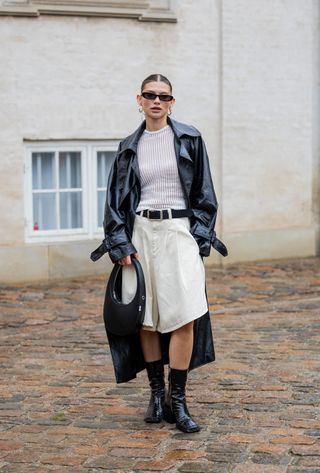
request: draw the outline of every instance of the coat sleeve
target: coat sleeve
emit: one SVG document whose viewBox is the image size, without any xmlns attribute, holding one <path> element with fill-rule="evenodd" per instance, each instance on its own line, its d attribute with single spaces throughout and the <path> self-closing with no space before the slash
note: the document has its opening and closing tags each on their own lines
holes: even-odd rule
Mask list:
<svg viewBox="0 0 320 473">
<path fill-rule="evenodd" d="M 205 144 L 201 136 L 198 136 L 195 141 L 194 158 L 195 167 L 194 174 L 194 178 L 191 191 L 190 199 L 191 207 L 193 211 L 193 217 L 190 232 L 194 237 L 198 244 L 201 256 L 209 256 L 211 245 L 223 256 L 227 256 L 228 252 L 226 247 L 216 236 L 215 227 L 218 208 L 218 204 L 213 184 L 207 152 Z"/>
<path fill-rule="evenodd" d="M 123 257 L 133 254 L 137 251 L 131 241 L 127 227 L 125 212 L 120 208 L 120 201 L 121 193 L 119 187 L 119 174 L 118 170 L 119 158 L 119 152 L 121 148 L 121 142 L 109 174 L 107 189 L 103 224 L 105 237 L 101 244 L 96 250 L 91 253 L 91 260 L 94 261 L 98 260 L 104 253 L 108 252 L 111 259 L 114 263 Z"/>
</svg>

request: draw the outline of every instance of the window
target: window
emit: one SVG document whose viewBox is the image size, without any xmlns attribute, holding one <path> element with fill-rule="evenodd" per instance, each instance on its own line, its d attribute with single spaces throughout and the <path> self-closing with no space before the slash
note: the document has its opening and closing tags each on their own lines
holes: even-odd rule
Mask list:
<svg viewBox="0 0 320 473">
<path fill-rule="evenodd" d="M 68 143 L 53 146 L 36 144 L 27 146 L 27 153 L 25 170 L 26 214 L 26 241 L 53 241 L 100 237 L 102 233 L 104 206 L 109 172 L 118 146 L 118 142 L 109 142 L 104 144 L 85 144 L 79 145 Z"/>
<path fill-rule="evenodd" d="M 51 152 L 32 152 L 32 178 L 33 224 L 34 230 L 52 230 L 78 228 L 82 228 L 82 208 L 81 165 L 81 152 L 68 151 L 60 152 L 55 153 Z"/>
</svg>

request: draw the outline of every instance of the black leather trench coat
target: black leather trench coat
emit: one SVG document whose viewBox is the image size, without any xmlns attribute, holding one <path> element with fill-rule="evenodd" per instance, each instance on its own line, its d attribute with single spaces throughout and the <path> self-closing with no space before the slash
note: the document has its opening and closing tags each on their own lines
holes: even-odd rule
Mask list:
<svg viewBox="0 0 320 473">
<path fill-rule="evenodd" d="M 174 143 L 177 160 L 178 170 L 186 203 L 186 207 L 192 211 L 190 219 L 190 232 L 198 244 L 200 257 L 209 256 L 211 246 L 224 256 L 228 254 L 226 246 L 216 237 L 215 227 L 218 205 L 212 181 L 208 158 L 205 145 L 200 133 L 196 128 L 169 118 L 168 123 L 174 132 Z M 137 150 L 138 142 L 146 126 L 145 120 L 135 132 L 120 142 L 109 177 L 105 208 L 104 225 L 105 238 L 102 243 L 90 256 L 94 262 L 107 252 L 114 263 L 121 258 L 137 251 L 131 241 L 135 217 L 135 211 L 139 204 L 141 193 L 141 182 L 137 158 Z M 117 383 L 126 382 L 136 377 L 137 373 L 145 368 L 145 364 L 140 343 L 139 334 L 126 337 L 118 337 L 107 332 Z M 215 360 L 215 356 L 209 311 L 194 321 L 194 345 L 189 370 Z M 170 333 L 160 335 L 164 363 L 168 363 L 168 350 L 170 338 Z"/>
</svg>

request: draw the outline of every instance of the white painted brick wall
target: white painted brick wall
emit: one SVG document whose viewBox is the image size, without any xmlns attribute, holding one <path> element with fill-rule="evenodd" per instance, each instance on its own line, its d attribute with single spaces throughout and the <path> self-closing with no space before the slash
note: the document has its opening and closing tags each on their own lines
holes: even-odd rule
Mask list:
<svg viewBox="0 0 320 473">
<path fill-rule="evenodd" d="M 306 227 L 312 225 L 312 154 L 311 150 L 312 116 L 312 1 L 288 0 L 267 0 L 258 2 L 254 0 L 224 0 L 223 5 L 223 185 L 224 227 L 228 232 L 258 231 L 299 226 Z"/>
<path fill-rule="evenodd" d="M 202 131 L 209 152 L 214 181 L 220 205 L 216 231 L 229 248 L 231 255 L 223 263 L 241 259 L 297 255 L 297 246 L 302 243 L 301 254 L 314 254 L 316 250 L 313 234 L 319 223 L 317 197 L 319 158 L 319 141 L 315 142 L 314 134 L 319 128 L 319 105 L 315 105 L 314 96 L 319 97 L 319 83 L 314 52 L 319 40 L 319 23 L 314 19 L 319 7 L 319 0 L 185 0 L 181 2 L 174 0 L 171 7 L 177 12 L 178 23 L 140 23 L 136 20 L 124 19 L 43 16 L 34 18 L 0 17 L 0 104 L 0 175 L 2 214 L 0 233 L 1 245 L 20 248 L 24 247 L 23 138 L 43 139 L 58 138 L 96 138 L 125 136 L 139 125 L 140 119 L 135 100 L 142 79 L 151 73 L 162 72 L 172 80 L 177 101 L 172 117 L 195 125 Z M 287 246 L 288 235 L 294 239 Z"/>
<path fill-rule="evenodd" d="M 152 72 L 162 72 L 172 80 L 177 101 L 173 117 L 199 126 L 208 139 L 208 146 L 213 154 L 215 139 L 219 134 L 218 119 L 218 108 L 213 99 L 214 93 L 218 91 L 218 46 L 214 44 L 218 23 L 217 13 L 210 10 L 210 28 L 206 27 L 208 23 L 207 8 L 199 13 L 194 1 L 187 1 L 180 7 L 178 24 L 156 23 L 147 24 L 132 20 L 43 16 L 37 19 L 26 18 L 0 17 L 0 37 L 2 46 L 0 88 L 1 107 L 0 114 L 1 157 L 0 164 L 0 183 L 6 203 L 0 231 L 1 244 L 24 244 L 23 217 L 23 138 L 43 139 L 48 138 L 83 138 L 113 136 L 126 136 L 141 123 L 135 98 L 142 80 Z M 210 0 L 203 3 L 210 7 Z"/>
</svg>

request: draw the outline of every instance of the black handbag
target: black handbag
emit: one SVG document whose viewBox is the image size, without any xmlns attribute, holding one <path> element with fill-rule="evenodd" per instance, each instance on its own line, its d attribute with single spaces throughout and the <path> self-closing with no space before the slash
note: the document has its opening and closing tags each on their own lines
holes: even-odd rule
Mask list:
<svg viewBox="0 0 320 473">
<path fill-rule="evenodd" d="M 122 270 L 123 266 L 116 263 L 110 275 L 107 286 L 105 296 L 103 312 L 104 323 L 106 331 L 118 336 L 126 336 L 135 334 L 141 327 L 144 320 L 146 296 L 144 274 L 140 262 L 134 257 L 132 257 L 132 263 L 135 269 L 137 281 L 137 289 L 134 298 L 127 304 L 122 303 L 121 296 L 121 292 Z"/>
</svg>

